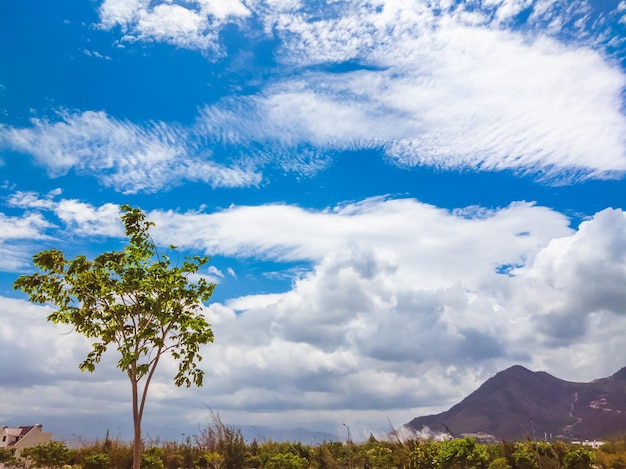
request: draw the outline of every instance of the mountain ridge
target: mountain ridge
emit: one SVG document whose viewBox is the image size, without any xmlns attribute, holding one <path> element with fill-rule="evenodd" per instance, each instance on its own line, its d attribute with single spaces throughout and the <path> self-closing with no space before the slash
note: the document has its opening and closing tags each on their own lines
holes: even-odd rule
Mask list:
<svg viewBox="0 0 626 469">
<path fill-rule="evenodd" d="M 602 439 L 626 432 L 626 366 L 609 377 L 583 383 L 566 381 L 555 377 L 544 371 L 530 371 L 519 364 L 497 373 L 486 381 L 475 391 L 445 412 L 415 418 L 402 427 L 405 432 L 421 432 L 426 428 L 435 432 L 448 432 L 455 436 L 476 436 L 483 441 L 517 440 L 529 438 L 547 439 L 582 440 Z"/>
</svg>

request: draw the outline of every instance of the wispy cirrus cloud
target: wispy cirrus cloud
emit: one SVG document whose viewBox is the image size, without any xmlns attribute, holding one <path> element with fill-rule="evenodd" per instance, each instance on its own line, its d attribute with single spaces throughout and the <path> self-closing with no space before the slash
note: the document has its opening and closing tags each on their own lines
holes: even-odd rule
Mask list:
<svg viewBox="0 0 626 469">
<path fill-rule="evenodd" d="M 625 74 L 596 47 L 595 41 L 563 42 L 558 39 L 566 24 L 588 24 L 577 20 L 590 7 L 582 1 L 580 10 L 561 2 L 489 2 L 486 9 L 458 6 L 438 9 L 429 3 L 381 2 L 371 6 L 345 7 L 341 14 L 312 20 L 303 15 L 284 15 L 276 27 L 284 39 L 280 59 L 294 65 L 357 62 L 360 70 L 345 73 L 311 72 L 294 79 L 286 78 L 259 98 L 258 113 L 267 127 L 281 129 L 280 135 L 333 147 L 351 146 L 360 147 L 380 146 L 398 164 L 488 170 L 511 170 L 539 174 L 560 182 L 595 177 L 614 177 L 626 171 L 626 119 L 623 113 L 622 93 L 626 82 Z M 528 22 L 533 28 L 532 34 L 509 27 L 512 19 L 524 9 L 531 9 Z M 282 122 L 292 123 L 287 130 Z M 594 38 L 603 37 L 602 30 Z"/>
<path fill-rule="evenodd" d="M 142 38 L 141 20 L 178 28 L 177 46 L 197 48 L 197 25 L 169 11 L 213 19 L 221 24 L 254 16 L 278 41 L 276 71 L 256 95 L 226 96 L 216 103 L 202 107 L 194 124 L 188 126 L 161 122 L 135 123 L 111 117 L 102 111 L 61 112 L 52 119 L 34 119 L 31 128 L 0 127 L 0 145 L 31 154 L 54 176 L 72 170 L 97 177 L 104 185 L 125 193 L 152 192 L 188 181 L 202 181 L 214 187 L 241 187 L 259 185 L 263 168 L 279 168 L 282 172 L 315 175 L 346 150 L 377 149 L 389 161 L 404 167 L 422 166 L 453 170 L 498 171 L 509 170 L 559 184 L 594 178 L 619 178 L 626 172 L 626 117 L 622 109 L 626 77 L 608 52 L 607 29 L 617 22 L 620 9 L 598 16 L 586 1 L 576 2 L 577 9 L 567 2 L 525 1 L 484 2 L 479 6 L 468 4 L 380 1 L 374 3 L 334 2 L 317 14 L 304 2 L 251 2 L 245 6 L 235 1 L 218 5 L 213 2 L 170 3 L 124 2 L 109 0 L 100 5 L 101 22 L 108 27 L 118 26 L 138 40 Z M 169 40 L 167 34 L 154 34 L 153 40 Z M 219 161 L 213 155 L 228 155 Z"/>
<path fill-rule="evenodd" d="M 567 183 L 590 178 L 620 178 L 626 170 L 626 125 L 622 95 L 626 82 L 625 74 L 605 52 L 610 16 L 597 17 L 588 2 L 542 2 L 522 1 L 484 2 L 481 7 L 462 4 L 382 1 L 371 4 L 336 2 L 317 14 L 301 5 L 269 10 L 262 1 L 255 5 L 281 40 L 277 61 L 302 70 L 296 76 L 288 75 L 276 79 L 259 94 L 250 98 L 230 99 L 203 109 L 199 121 L 202 133 L 223 144 L 241 144 L 252 139 L 265 145 L 261 149 L 284 162 L 310 148 L 317 169 L 325 167 L 323 155 L 347 149 L 378 148 L 398 165 L 530 173 L 554 183 Z M 343 71 L 323 69 L 341 63 L 350 65 Z M 527 18 L 521 27 L 519 16 L 525 12 Z"/>
<path fill-rule="evenodd" d="M 234 166 L 230 167 L 217 163 L 210 158 L 210 150 L 200 149 L 194 145 L 186 131 L 178 126 L 155 121 L 144 126 L 110 117 L 104 112 L 87 111 L 80 113 L 71 113 L 63 111 L 56 120 L 33 119 L 31 127 L 19 128 L 0 126 L 0 145 L 33 155 L 39 164 L 45 167 L 51 177 L 58 177 L 73 169 L 79 173 L 95 176 L 104 185 L 125 193 L 153 192 L 178 184 L 181 180 L 202 181 L 214 187 L 235 187 L 256 185 L 261 177 L 251 169 Z"/>
<path fill-rule="evenodd" d="M 394 66 L 378 71 L 363 70 L 341 74 L 311 73 L 268 87 L 262 96 L 205 108 L 199 120 L 200 132 L 226 144 L 240 145 L 252 139 L 263 143 L 276 160 L 289 161 L 289 155 L 296 157 L 303 148 L 312 148 L 319 167 L 323 167 L 323 154 L 349 149 L 377 148 L 398 164 L 408 166 L 432 166 L 445 169 L 510 170 L 548 177 L 554 181 L 569 182 L 582 179 L 617 177 L 626 170 L 626 118 L 621 111 L 621 93 L 626 80 L 619 70 L 610 66 L 595 52 L 569 50 L 549 39 L 538 41 L 530 47 L 522 43 L 522 38 L 508 33 L 459 27 L 440 34 L 441 49 L 431 53 L 425 44 L 419 66 Z"/>
</svg>

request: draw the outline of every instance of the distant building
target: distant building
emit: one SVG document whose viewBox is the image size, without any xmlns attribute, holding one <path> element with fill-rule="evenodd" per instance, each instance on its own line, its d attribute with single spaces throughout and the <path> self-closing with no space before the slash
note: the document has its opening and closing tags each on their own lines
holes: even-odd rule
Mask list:
<svg viewBox="0 0 626 469">
<path fill-rule="evenodd" d="M 571 441 L 572 444 L 577 444 L 585 446 L 589 446 L 595 449 L 597 449 L 605 443 L 603 441 L 599 441 L 593 440 L 592 441 L 588 440 L 583 440 L 585 441 Z"/>
<path fill-rule="evenodd" d="M 41 424 L 37 424 L 32 426 L 21 426 L 13 428 L 4 425 L 0 427 L 0 448 L 5 448 L 10 450 L 16 457 L 20 457 L 20 453 L 26 448 L 33 447 L 42 444 L 50 443 L 52 437 L 52 433 L 43 432 L 43 428 Z M 0 469 L 5 466 L 0 462 Z"/>
</svg>

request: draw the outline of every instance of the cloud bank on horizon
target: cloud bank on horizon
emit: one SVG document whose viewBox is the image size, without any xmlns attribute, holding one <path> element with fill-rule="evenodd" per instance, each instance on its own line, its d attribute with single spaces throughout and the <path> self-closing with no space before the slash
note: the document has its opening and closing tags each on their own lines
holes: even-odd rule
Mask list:
<svg viewBox="0 0 626 469">
<path fill-rule="evenodd" d="M 44 321 L 50 306 L 32 306 L 10 289 L 15 275 L 29 271 L 33 253 L 54 245 L 74 255 L 118 248 L 123 237 L 117 205 L 141 205 L 155 223 L 156 242 L 215 256 L 205 275 L 220 284 L 206 311 L 217 341 L 205 350 L 206 386 L 199 390 L 177 389 L 169 383 L 170 362 L 161 370 L 147 409 L 147 429 L 172 437 L 195 428 L 210 406 L 231 422 L 337 430 L 347 420 L 363 435 L 388 430 L 387 418 L 400 425 L 419 415 L 445 410 L 494 373 L 517 362 L 573 381 L 603 377 L 626 365 L 621 345 L 626 323 L 626 219 L 622 199 L 626 166 L 626 3 L 548 0 L 309 2 L 302 0 L 193 1 L 103 0 L 86 13 L 64 5 L 37 20 L 66 32 L 65 41 L 52 41 L 50 63 L 61 70 L 59 80 L 34 81 L 28 41 L 14 41 L 16 54 L 3 47 L 0 57 L 12 67 L 0 74 L 0 162 L 3 173 L 0 221 L 0 342 L 0 396 L 13 396 L 4 412 L 11 424 L 24 417 L 63 425 L 69 406 L 78 431 L 97 435 L 113 424 L 127 429 L 125 379 L 109 358 L 89 377 L 76 371 L 87 343 Z M 3 22 L 34 21 L 17 7 L 4 6 Z M 82 87 L 68 89 L 78 70 Z M 7 26 L 8 38 L 19 33 Z"/>
</svg>

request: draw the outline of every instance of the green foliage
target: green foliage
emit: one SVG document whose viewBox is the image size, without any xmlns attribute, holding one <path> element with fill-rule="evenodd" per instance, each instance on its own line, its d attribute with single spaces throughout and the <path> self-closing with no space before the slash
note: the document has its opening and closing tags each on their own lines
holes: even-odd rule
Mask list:
<svg viewBox="0 0 626 469">
<path fill-rule="evenodd" d="M 145 469 L 164 469 L 163 456 L 163 450 L 156 446 L 152 446 L 144 452 L 141 456 L 141 466 Z"/>
<path fill-rule="evenodd" d="M 593 453 L 589 450 L 581 446 L 581 447 L 572 448 L 564 457 L 563 465 L 565 469 L 589 469 L 592 467 L 594 460 Z"/>
<path fill-rule="evenodd" d="M 400 463 L 398 456 L 394 452 L 395 444 L 376 440 L 372 435 L 366 443 L 360 447 L 356 458 L 359 462 L 363 460 L 363 464 L 372 469 L 390 469 L 398 467 Z"/>
<path fill-rule="evenodd" d="M 512 458 L 515 463 L 513 465 L 515 469 L 538 469 L 538 460 L 537 455 L 533 448 L 528 444 L 520 442 L 515 443 L 515 449 L 512 454 Z"/>
<path fill-rule="evenodd" d="M 372 437 L 364 443 L 324 442 L 312 447 L 298 442 L 253 442 L 246 444 L 239 430 L 224 425 L 216 415 L 212 423 L 197 436 L 188 436 L 186 442 L 166 442 L 161 444 L 158 439 L 141 455 L 142 469 L 280 469 L 347 469 L 467 469 L 522 469 L 526 467 L 565 469 L 626 469 L 626 450 L 619 445 L 606 445 L 606 451 L 560 442 L 506 442 L 484 445 L 471 438 L 464 438 L 448 441 L 415 440 L 403 442 L 379 441 Z M 111 440 L 108 436 L 104 441 L 82 446 L 75 453 L 64 448 L 65 457 L 48 464 L 41 462 L 37 467 L 62 467 L 63 463 L 73 461 L 76 469 L 129 469 L 132 459 L 129 445 L 119 440 Z M 0 459 L 10 452 L 0 450 Z M 561 454 L 565 462 L 561 463 Z"/>
<path fill-rule="evenodd" d="M 80 365 L 82 371 L 93 371 L 110 344 L 116 344 L 120 357 L 117 366 L 137 381 L 151 373 L 162 354 L 168 352 L 179 361 L 178 372 L 174 379 L 176 385 L 202 385 L 203 372 L 195 364 L 200 361 L 199 346 L 214 341 L 210 326 L 199 312 L 202 302 L 208 301 L 215 286 L 201 277 L 196 284 L 188 282 L 189 275 L 194 274 L 209 261 L 207 257 L 189 257 L 179 266 L 173 265 L 167 255 L 160 255 L 149 234 L 151 223 L 146 221 L 142 211 L 125 205 L 121 207 L 122 217 L 130 242 L 123 251 L 106 252 L 90 261 L 83 255 L 67 260 L 61 250 L 52 249 L 38 253 L 33 257 L 34 265 L 42 272 L 20 277 L 14 282 L 14 287 L 28 294 L 31 301 L 38 304 L 53 303 L 58 309 L 49 315 L 48 320 L 73 326 L 76 331 L 94 340 L 92 350 Z"/>
<path fill-rule="evenodd" d="M 340 442 L 324 442 L 316 447 L 312 454 L 313 460 L 319 469 L 335 469 L 349 467 L 350 453 L 352 449 Z"/>
<path fill-rule="evenodd" d="M 411 448 L 406 465 L 407 469 L 434 469 L 438 464 L 437 460 L 438 448 L 439 443 L 429 440 L 417 440 L 411 443 Z"/>
<path fill-rule="evenodd" d="M 196 443 L 201 450 L 218 452 L 224 457 L 224 461 L 220 467 L 227 469 L 240 469 L 244 467 L 248 456 L 248 450 L 240 429 L 227 426 L 223 424 L 218 414 L 212 414 L 212 424 L 207 425 L 196 438 Z"/>
<path fill-rule="evenodd" d="M 181 443 L 173 442 L 167 442 L 162 445 L 163 453 L 163 462 L 166 469 L 190 468 L 194 468 L 194 460 L 197 456 L 197 453 L 191 445 L 189 437 L 186 442 Z"/>
<path fill-rule="evenodd" d="M 11 451 L 5 448 L 0 448 L 0 464 L 4 464 L 8 468 L 17 467 L 19 463 L 18 459 L 15 457 Z"/>
<path fill-rule="evenodd" d="M 223 455 L 216 451 L 206 451 L 201 453 L 199 457 L 196 460 L 196 464 L 202 468 L 213 469 L 220 469 L 223 464 L 225 459 Z"/>
<path fill-rule="evenodd" d="M 135 430 L 134 445 L 134 468 L 138 469 L 141 440 L 141 422 L 149 386 L 160 359 L 165 354 L 169 354 L 178 362 L 178 369 L 173 382 L 178 386 L 202 385 L 204 373 L 197 364 L 202 360 L 199 346 L 213 342 L 213 331 L 202 314 L 202 303 L 208 301 L 216 285 L 201 278 L 194 284 L 188 279 L 208 262 L 208 258 L 196 256 L 184 259 L 182 263 L 173 264 L 169 256 L 159 252 L 149 233 L 152 222 L 146 221 L 144 213 L 138 208 L 123 205 L 121 218 L 130 241 L 122 251 L 104 252 L 91 261 L 82 255 L 69 260 L 61 250 L 52 249 L 36 253 L 32 260 L 39 272 L 19 277 L 14 283 L 14 288 L 27 294 L 32 302 L 40 304 L 53 303 L 57 309 L 47 317 L 49 321 L 72 326 L 73 330 L 93 340 L 91 351 L 79 366 L 82 371 L 93 372 L 110 345 L 115 345 L 119 356 L 117 366 L 127 374 L 131 383 Z M 177 254 L 176 247 L 170 246 L 169 250 Z M 143 390 L 138 388 L 143 379 Z"/>
<path fill-rule="evenodd" d="M 247 450 L 243 436 L 240 429 L 227 427 L 225 433 L 225 438 L 220 443 L 219 450 L 224 457 L 224 462 L 222 467 L 225 469 L 240 469 L 246 466 L 245 465 Z"/>
<path fill-rule="evenodd" d="M 315 463 L 315 467 L 319 469 L 337 469 L 340 467 L 336 459 L 333 455 L 329 448 L 328 444 L 321 444 L 315 448 L 315 450 L 313 453 L 313 459 Z"/>
<path fill-rule="evenodd" d="M 277 442 L 269 441 L 260 445 L 258 449 L 258 458 L 260 463 L 260 467 L 265 468 L 292 468 L 309 467 L 310 462 L 313 458 L 311 449 L 299 442 Z"/>
<path fill-rule="evenodd" d="M 85 457 L 85 458 L 82 464 L 82 469 L 109 469 L 111 466 L 111 459 L 108 454 L 102 453 L 96 453 Z"/>
<path fill-rule="evenodd" d="M 33 467 L 60 468 L 69 463 L 71 458 L 71 451 L 65 446 L 67 445 L 63 442 L 52 441 L 48 443 L 24 449 L 21 455 L 28 458 L 31 462 Z"/>
<path fill-rule="evenodd" d="M 291 452 L 287 452 L 285 453 L 278 453 L 270 456 L 262 466 L 265 469 L 304 469 L 309 467 L 309 460 Z"/>
<path fill-rule="evenodd" d="M 445 469 L 454 469 L 481 468 L 487 465 L 489 457 L 486 445 L 481 444 L 474 438 L 461 438 L 442 441 L 439 445 L 439 450 L 436 460 L 440 468 Z"/>
<path fill-rule="evenodd" d="M 505 457 L 499 457 L 494 459 L 489 463 L 488 468 L 489 469 L 512 469 L 510 465 Z"/>
<path fill-rule="evenodd" d="M 565 456 L 569 450 L 568 445 L 562 441 L 556 441 L 551 443 L 552 448 L 556 458 L 558 458 L 559 463 L 562 467 L 563 461 Z"/>
</svg>

